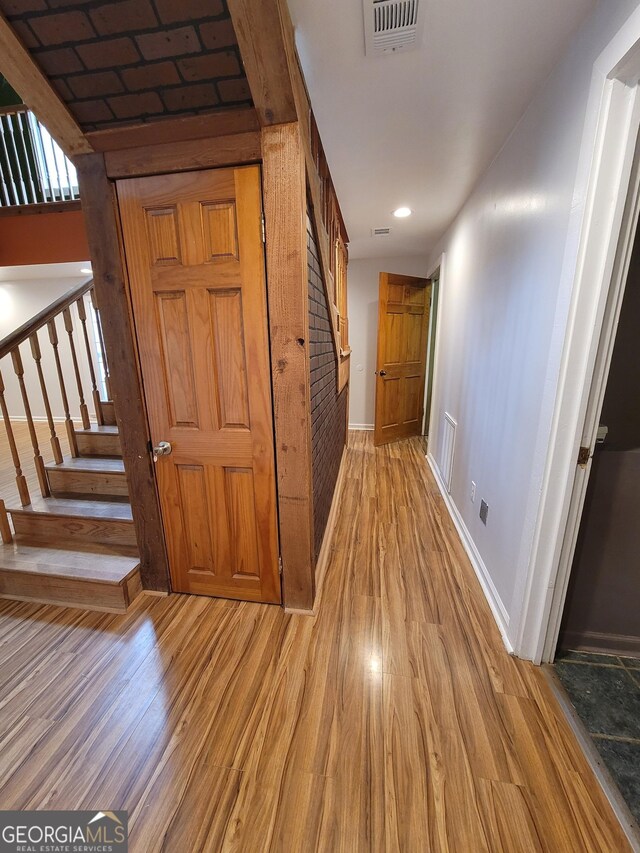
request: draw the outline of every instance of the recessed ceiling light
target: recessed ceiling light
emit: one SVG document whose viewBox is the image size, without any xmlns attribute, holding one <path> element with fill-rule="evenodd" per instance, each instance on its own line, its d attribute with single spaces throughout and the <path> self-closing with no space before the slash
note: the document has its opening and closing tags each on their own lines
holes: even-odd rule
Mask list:
<svg viewBox="0 0 640 853">
<path fill-rule="evenodd" d="M 412 214 L 412 210 L 408 207 L 400 207 L 393 211 L 393 215 L 398 218 L 406 218 Z"/>
<path fill-rule="evenodd" d="M 92 274 L 92 269 L 88 268 L 81 268 L 80 271 L 81 274 Z"/>
</svg>

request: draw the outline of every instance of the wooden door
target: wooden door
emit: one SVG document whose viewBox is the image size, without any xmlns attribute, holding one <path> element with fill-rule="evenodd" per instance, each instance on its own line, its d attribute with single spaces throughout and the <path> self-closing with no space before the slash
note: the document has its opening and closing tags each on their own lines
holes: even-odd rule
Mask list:
<svg viewBox="0 0 640 853">
<path fill-rule="evenodd" d="M 278 556 L 273 424 L 263 248 L 261 228 L 261 191 L 259 166 L 241 168 L 203 171 L 118 181 L 117 189 L 142 375 L 153 445 L 168 440 L 173 452 L 159 457 L 155 465 L 173 586 L 177 591 L 267 602 L 281 602 Z"/>
<path fill-rule="evenodd" d="M 374 444 L 378 445 L 420 434 L 422 429 L 431 284 L 428 279 L 382 272 L 380 276 Z"/>
</svg>

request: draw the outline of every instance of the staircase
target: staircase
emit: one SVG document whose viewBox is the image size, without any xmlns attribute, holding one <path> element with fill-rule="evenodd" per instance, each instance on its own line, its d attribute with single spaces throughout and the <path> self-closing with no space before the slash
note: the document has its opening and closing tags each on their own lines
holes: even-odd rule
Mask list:
<svg viewBox="0 0 640 853">
<path fill-rule="evenodd" d="M 125 612 L 141 591 L 139 560 L 117 425 L 110 393 L 108 366 L 91 280 L 70 291 L 0 343 L 0 407 L 10 458 L 2 458 L 3 473 L 15 476 L 15 493 L 2 495 L 0 502 L 0 597 L 114 612 Z M 2 371 L 10 362 L 24 413 L 19 422 L 10 407 Z M 35 394 L 44 412 L 52 459 L 45 461 L 41 448 L 44 425 L 37 423 L 32 414 Z M 50 388 L 43 365 L 55 365 L 56 389 Z M 22 460 L 27 436 L 32 469 L 24 469 Z M 28 348 L 33 361 L 30 384 L 24 366 Z M 64 413 L 63 430 L 52 413 L 60 404 Z M 67 335 L 64 351 L 58 334 L 61 323 Z M 43 360 L 42 345 L 48 336 L 48 357 Z M 91 385 L 91 395 L 84 395 L 87 377 Z M 70 409 L 76 404 L 79 417 L 72 417 Z M 32 494 L 34 482 L 40 495 Z"/>
</svg>

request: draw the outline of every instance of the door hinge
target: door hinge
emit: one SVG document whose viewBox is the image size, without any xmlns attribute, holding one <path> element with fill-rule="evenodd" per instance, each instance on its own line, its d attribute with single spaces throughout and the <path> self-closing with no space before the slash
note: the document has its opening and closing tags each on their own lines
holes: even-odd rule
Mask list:
<svg viewBox="0 0 640 853">
<path fill-rule="evenodd" d="M 278 567 L 279 575 L 282 576 L 283 572 L 283 566 L 282 559 L 281 555 L 278 559 Z"/>
<path fill-rule="evenodd" d="M 578 466 L 586 466 L 591 456 L 590 447 L 581 446 L 579 450 L 577 462 Z"/>
<path fill-rule="evenodd" d="M 265 217 L 263 212 L 261 215 L 261 228 L 262 240 L 263 244 L 266 244 L 266 238 Z"/>
</svg>

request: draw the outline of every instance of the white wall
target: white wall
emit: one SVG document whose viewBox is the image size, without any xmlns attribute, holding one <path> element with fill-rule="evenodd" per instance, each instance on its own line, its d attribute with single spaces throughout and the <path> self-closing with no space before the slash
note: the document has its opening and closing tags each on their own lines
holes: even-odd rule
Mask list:
<svg viewBox="0 0 640 853">
<path fill-rule="evenodd" d="M 577 253 L 580 215 L 584 203 L 576 184 L 579 153 L 587 116 L 587 102 L 595 59 L 639 3 L 635 0 L 603 0 L 573 40 L 565 56 L 527 110 L 492 166 L 466 203 L 450 230 L 430 255 L 430 270 L 444 251 L 431 451 L 437 463 L 440 458 L 442 420 L 446 411 L 458 422 L 451 495 L 454 510 L 466 531 L 506 634 L 513 643 L 516 636 L 540 499 Z M 481 498 L 490 505 L 487 527 L 478 518 Z M 476 502 L 470 502 L 470 481 L 477 482 Z"/>
<path fill-rule="evenodd" d="M 349 343 L 352 349 L 349 400 L 349 423 L 352 428 L 373 428 L 374 418 L 376 354 L 377 337 L 379 272 L 391 272 L 408 275 L 423 276 L 427 274 L 427 256 L 408 256 L 404 257 L 356 259 L 349 261 L 348 276 Z"/>
<path fill-rule="evenodd" d="M 0 341 L 73 287 L 86 280 L 88 276 L 79 274 L 80 264 L 51 265 L 50 271 L 45 265 L 0 269 Z M 42 363 L 54 418 L 63 419 L 64 415 L 52 347 L 46 328 L 39 332 Z M 63 374 L 72 416 L 79 426 L 79 400 L 67 334 L 60 316 L 56 321 Z M 25 342 L 20 348 L 32 413 L 35 418 L 45 418 L 45 411 L 36 370 L 29 343 Z M 11 417 L 24 418 L 24 409 L 11 358 L 6 356 L 0 365 L 6 388 L 5 397 Z M 87 405 L 92 413 L 91 385 L 81 325 L 75 307 L 72 312 L 75 342 Z M 86 324 L 90 333 L 90 344 L 95 348 L 89 316 Z M 85 301 L 88 311 L 88 296 Z"/>
</svg>

